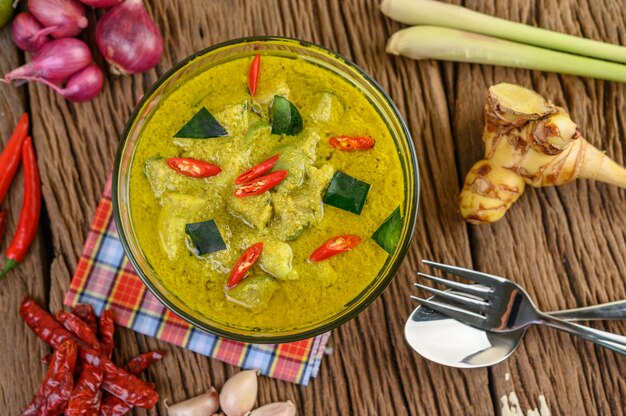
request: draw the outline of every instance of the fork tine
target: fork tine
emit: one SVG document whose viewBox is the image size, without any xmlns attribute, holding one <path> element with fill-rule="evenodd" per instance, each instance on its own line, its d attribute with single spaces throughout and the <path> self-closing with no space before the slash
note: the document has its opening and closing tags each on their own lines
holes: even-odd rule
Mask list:
<svg viewBox="0 0 626 416">
<path fill-rule="evenodd" d="M 448 265 L 427 260 L 422 260 L 422 263 L 434 268 L 441 270 L 447 273 L 453 274 L 478 283 L 491 288 L 494 284 L 494 280 L 499 283 L 507 281 L 501 277 L 488 274 L 460 267 Z"/>
<path fill-rule="evenodd" d="M 438 298 L 451 301 L 467 307 L 473 310 L 484 311 L 486 306 L 489 304 L 481 300 L 476 299 L 450 292 L 438 290 L 438 289 L 415 283 L 415 286 L 434 295 Z"/>
<path fill-rule="evenodd" d="M 480 326 L 486 318 L 479 314 L 451 305 L 421 298 L 416 296 L 411 296 L 411 298 L 418 301 L 423 305 L 435 311 L 464 323 L 472 325 Z"/>
<path fill-rule="evenodd" d="M 456 290 L 464 293 L 468 293 L 482 298 L 486 297 L 493 292 L 489 287 L 476 287 L 476 285 L 470 285 L 453 281 L 447 279 L 441 278 L 423 273 L 418 271 L 418 276 L 425 278 L 442 285 Z"/>
</svg>

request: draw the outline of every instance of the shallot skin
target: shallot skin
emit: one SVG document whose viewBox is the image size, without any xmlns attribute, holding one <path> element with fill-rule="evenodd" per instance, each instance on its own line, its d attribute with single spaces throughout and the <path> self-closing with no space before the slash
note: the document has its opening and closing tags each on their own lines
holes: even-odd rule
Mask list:
<svg viewBox="0 0 626 416">
<path fill-rule="evenodd" d="M 102 70 L 95 64 L 91 64 L 72 76 L 71 76 L 64 89 L 56 90 L 59 94 L 73 102 L 83 102 L 88 101 L 96 97 L 102 90 L 104 83 L 104 75 Z"/>
<path fill-rule="evenodd" d="M 163 41 L 159 30 L 147 12 L 141 0 L 127 0 L 109 10 L 99 19 L 96 28 L 96 41 L 100 51 L 110 65 L 110 71 L 114 74 L 128 74 L 144 72 L 152 68 L 160 61 L 163 49 Z"/>
<path fill-rule="evenodd" d="M 50 41 L 44 44 L 41 48 L 34 56 L 32 60 L 26 64 L 13 70 L 4 76 L 4 81 L 9 82 L 20 79 L 31 80 L 35 80 L 44 79 L 52 83 L 61 83 L 66 81 L 73 75 L 90 64 L 92 60 L 92 56 L 88 46 L 80 40 L 72 38 L 63 38 Z"/>
<path fill-rule="evenodd" d="M 59 38 L 70 37 L 78 35 L 82 30 L 88 26 L 88 21 L 85 14 L 84 6 L 77 0 L 28 0 L 28 8 L 34 17 L 46 27 L 53 27 L 54 29 L 50 34 L 55 38 Z"/>
<path fill-rule="evenodd" d="M 46 43 L 50 40 L 48 36 L 55 28 L 44 28 L 40 22 L 31 14 L 27 12 L 21 12 L 13 20 L 11 27 L 11 33 L 13 42 L 23 51 L 32 53 L 36 52 Z"/>
<path fill-rule="evenodd" d="M 125 0 L 79 0 L 86 5 L 96 8 L 106 8 L 113 7 L 123 2 Z"/>
</svg>

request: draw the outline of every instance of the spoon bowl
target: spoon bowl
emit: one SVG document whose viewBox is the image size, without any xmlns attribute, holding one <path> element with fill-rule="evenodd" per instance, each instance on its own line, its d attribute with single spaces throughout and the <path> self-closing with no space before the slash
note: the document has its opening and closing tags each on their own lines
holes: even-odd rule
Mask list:
<svg viewBox="0 0 626 416">
<path fill-rule="evenodd" d="M 420 305 L 412 313 L 405 325 L 405 337 L 410 346 L 418 353 L 424 357 L 439 364 L 459 368 L 478 368 L 491 366 L 499 363 L 506 359 L 516 350 L 525 332 L 525 328 L 505 333 L 488 332 L 462 323 L 430 309 Z M 622 319 L 626 318 L 626 301 L 618 301 L 587 307 L 551 312 L 550 315 L 572 321 Z M 428 300 L 437 300 L 437 296 L 433 296 Z"/>
<path fill-rule="evenodd" d="M 479 368 L 497 364 L 509 357 L 518 346 L 526 329 L 505 333 L 492 333 L 467 325 L 420 305 L 413 312 L 405 324 L 405 337 L 410 346 L 423 357 L 440 364 L 458 368 Z M 436 295 L 430 299 L 436 299 Z"/>
</svg>

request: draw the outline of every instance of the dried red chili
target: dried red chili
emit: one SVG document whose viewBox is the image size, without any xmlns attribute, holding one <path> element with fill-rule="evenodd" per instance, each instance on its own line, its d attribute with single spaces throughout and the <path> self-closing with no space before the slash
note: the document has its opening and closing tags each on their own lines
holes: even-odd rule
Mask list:
<svg viewBox="0 0 626 416">
<path fill-rule="evenodd" d="M 84 364 L 79 378 L 70 395 L 64 416 L 95 416 L 99 415 L 102 394 L 100 389 L 103 379 L 103 371 L 89 364 Z"/>
<path fill-rule="evenodd" d="M 237 185 L 243 184 L 253 180 L 267 172 L 273 168 L 276 164 L 281 154 L 276 154 L 270 158 L 258 164 L 253 166 L 240 175 L 235 179 L 234 184 Z"/>
<path fill-rule="evenodd" d="M 339 254 L 352 249 L 360 243 L 361 239 L 359 236 L 353 235 L 346 235 L 344 236 L 336 236 L 327 241 L 309 256 L 309 260 L 313 262 L 322 261 Z"/>
<path fill-rule="evenodd" d="M 97 319 L 92 306 L 89 304 L 78 304 L 72 309 L 71 313 L 75 315 L 85 322 L 91 329 L 93 333 L 97 335 L 98 331 L 97 326 Z"/>
<path fill-rule="evenodd" d="M 16 172 L 19 166 L 20 161 L 22 157 L 22 150 L 23 144 L 27 136 L 29 125 L 27 113 L 23 113 L 16 127 L 0 156 L 0 202 L 1 204 L 8 190 Z"/>
<path fill-rule="evenodd" d="M 54 353 L 47 373 L 41 386 L 35 396 L 34 400 L 22 414 L 22 416 L 41 415 L 61 415 L 67 403 L 73 388 L 73 372 L 77 357 L 77 345 L 71 340 L 66 340 L 59 345 Z"/>
<path fill-rule="evenodd" d="M 153 352 L 145 353 L 135 357 L 128 362 L 125 367 L 130 373 L 137 376 L 151 365 L 161 360 L 165 354 L 164 352 L 155 351 Z M 122 416 L 128 413 L 134 406 L 126 402 L 115 396 L 110 395 L 105 397 L 100 408 L 101 416 Z"/>
<path fill-rule="evenodd" d="M 220 173 L 223 170 L 218 166 L 205 161 L 187 158 L 171 158 L 167 160 L 168 166 L 177 172 L 183 175 L 195 178 L 205 178 L 214 176 Z"/>
<path fill-rule="evenodd" d="M 234 192 L 235 197 L 241 198 L 261 194 L 277 186 L 285 179 L 289 172 L 285 170 L 278 170 L 276 171 L 265 175 L 252 180 L 237 187 L 237 188 Z"/>
<path fill-rule="evenodd" d="M 253 59 L 250 66 L 248 76 L 249 89 L 252 96 L 255 96 L 258 84 L 259 75 L 260 71 L 260 55 L 258 52 Z"/>
<path fill-rule="evenodd" d="M 64 340 L 72 340 L 79 346 L 79 354 L 81 361 L 97 367 L 104 371 L 103 389 L 138 407 L 151 408 L 158 402 L 158 393 L 146 383 L 126 371 L 115 366 L 108 357 L 104 356 L 100 351 L 96 351 L 74 336 L 64 328 L 47 312 L 40 307 L 31 299 L 24 299 L 21 304 L 19 312 L 26 323 L 38 337 L 54 348 L 58 348 Z"/>
<path fill-rule="evenodd" d="M 0 274 L 1 278 L 23 260 L 28 250 L 36 235 L 38 226 L 41 206 L 41 183 L 36 159 L 31 139 L 28 136 L 22 146 L 22 159 L 24 166 L 24 179 L 25 187 L 21 213 L 19 219 L 16 232 L 12 241 L 6 253 L 6 262 L 4 267 Z"/>
<path fill-rule="evenodd" d="M 131 374 L 138 375 L 146 369 L 151 365 L 161 360 L 165 356 L 165 352 L 157 351 L 152 351 L 137 356 L 132 359 L 125 364 L 125 369 L 131 373 Z"/>
<path fill-rule="evenodd" d="M 58 311 L 55 318 L 69 331 L 88 345 L 95 349 L 100 350 L 101 346 L 96 335 L 87 324 L 75 315 L 62 311 Z"/>
<path fill-rule="evenodd" d="M 374 147 L 375 143 L 374 139 L 370 137 L 364 137 L 342 136 L 337 136 L 329 139 L 329 144 L 333 147 L 343 151 L 364 150 Z"/>
<path fill-rule="evenodd" d="M 106 357 L 110 358 L 114 347 L 113 335 L 114 337 L 114 323 L 112 313 L 109 309 L 103 311 L 100 317 L 100 338 L 101 350 Z"/>
<path fill-rule="evenodd" d="M 252 266 L 258 259 L 262 252 L 264 244 L 261 242 L 255 244 L 246 250 L 236 263 L 227 282 L 227 288 L 231 289 L 237 285 L 245 276 Z"/>
</svg>

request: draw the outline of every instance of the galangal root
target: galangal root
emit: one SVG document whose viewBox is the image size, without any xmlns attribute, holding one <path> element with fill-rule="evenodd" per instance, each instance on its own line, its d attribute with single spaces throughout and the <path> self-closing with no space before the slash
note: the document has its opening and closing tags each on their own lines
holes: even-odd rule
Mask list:
<svg viewBox="0 0 626 416">
<path fill-rule="evenodd" d="M 577 178 L 593 179 L 626 188 L 626 170 L 584 139 L 578 127 L 563 108 L 556 106 L 535 92 L 515 84 L 503 83 L 490 87 L 485 106 L 485 124 L 483 135 L 485 146 L 485 157 L 470 169 L 459 197 L 460 213 L 468 222 L 478 224 L 498 221 L 523 192 L 526 184 L 536 187 L 565 184 Z"/>
</svg>

